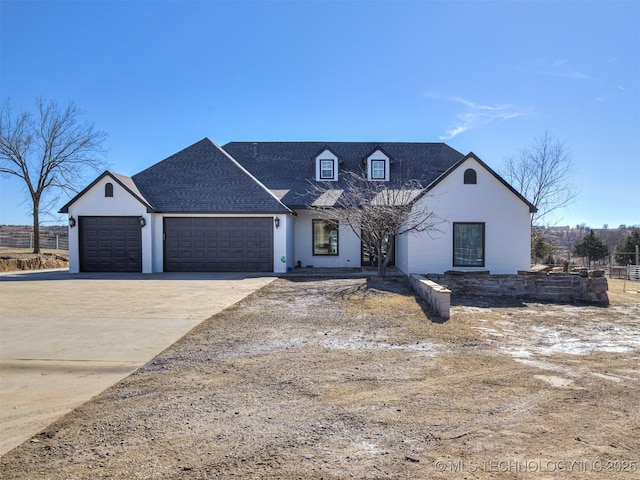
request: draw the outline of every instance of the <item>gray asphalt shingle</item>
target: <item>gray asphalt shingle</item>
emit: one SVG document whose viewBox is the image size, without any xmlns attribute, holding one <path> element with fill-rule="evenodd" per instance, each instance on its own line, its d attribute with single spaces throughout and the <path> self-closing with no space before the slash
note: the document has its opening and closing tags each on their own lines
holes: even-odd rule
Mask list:
<svg viewBox="0 0 640 480">
<path fill-rule="evenodd" d="M 313 203 L 315 199 L 309 192 L 309 182 L 315 182 L 315 157 L 327 147 L 341 160 L 340 171 L 362 171 L 364 159 L 377 148 L 381 148 L 391 158 L 389 187 L 397 187 L 410 180 L 418 180 L 424 188 L 465 156 L 444 143 L 368 142 L 231 142 L 221 147 L 226 151 L 264 184 L 269 189 L 277 192 L 283 203 L 292 208 L 299 208 Z M 336 189 L 344 188 L 344 184 L 338 180 L 335 184 Z"/>
<path fill-rule="evenodd" d="M 289 213 L 288 209 L 255 179 L 208 138 L 204 138 L 198 142 L 146 169 L 132 177 L 139 190 L 157 212 L 195 213 Z"/>
</svg>

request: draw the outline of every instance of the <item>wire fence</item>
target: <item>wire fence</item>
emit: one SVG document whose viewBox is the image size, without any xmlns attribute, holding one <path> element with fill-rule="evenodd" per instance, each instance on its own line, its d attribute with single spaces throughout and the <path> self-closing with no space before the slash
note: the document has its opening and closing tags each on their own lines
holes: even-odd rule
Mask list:
<svg viewBox="0 0 640 480">
<path fill-rule="evenodd" d="M 32 249 L 34 244 L 33 233 L 30 229 L 19 229 L 21 230 L 0 228 L 0 248 L 17 248 Z M 46 229 L 40 230 L 40 247 L 44 249 L 69 250 L 69 241 L 68 234 L 64 232 L 53 231 Z"/>
<path fill-rule="evenodd" d="M 611 266 L 609 274 L 610 278 L 624 279 L 635 280 L 640 280 L 640 265 L 627 265 L 625 266 Z"/>
</svg>

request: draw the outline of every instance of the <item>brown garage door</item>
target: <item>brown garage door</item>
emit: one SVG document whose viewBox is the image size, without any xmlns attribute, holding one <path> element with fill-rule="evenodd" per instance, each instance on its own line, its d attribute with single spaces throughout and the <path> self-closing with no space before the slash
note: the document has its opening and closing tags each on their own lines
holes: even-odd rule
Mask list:
<svg viewBox="0 0 640 480">
<path fill-rule="evenodd" d="M 87 217 L 79 216 L 80 252 L 80 271 L 85 272 L 142 272 L 141 230 L 139 217 Z"/>
<path fill-rule="evenodd" d="M 164 271 L 197 272 L 201 271 L 210 272 L 218 271 L 223 272 L 236 271 L 273 272 L 273 230 L 271 218 L 164 218 L 165 241 L 164 254 Z"/>
</svg>

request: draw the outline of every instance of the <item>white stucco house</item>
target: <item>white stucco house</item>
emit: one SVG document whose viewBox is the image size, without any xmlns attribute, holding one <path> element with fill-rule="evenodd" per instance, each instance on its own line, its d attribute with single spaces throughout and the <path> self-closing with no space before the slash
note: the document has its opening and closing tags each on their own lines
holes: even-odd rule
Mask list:
<svg viewBox="0 0 640 480">
<path fill-rule="evenodd" d="M 309 207 L 323 200 L 311 194 L 310 182 L 334 182 L 336 195 L 341 191 L 341 176 L 347 171 L 363 171 L 371 182 L 383 182 L 393 188 L 410 179 L 418 180 L 423 189 L 412 208 L 433 211 L 441 221 L 437 232 L 402 235 L 396 239 L 392 263 L 405 273 L 442 273 L 449 270 L 513 273 L 530 268 L 530 215 L 536 208 L 473 153 L 465 155 L 442 143 L 358 142 L 232 142 L 220 147 L 206 138 L 130 177 L 106 171 L 59 210 L 69 217 L 69 267 L 71 272 L 106 272 L 235 271 L 284 273 L 297 267 L 359 267 L 372 264 L 368 250 L 348 228 L 323 219 L 320 211 Z"/>
</svg>

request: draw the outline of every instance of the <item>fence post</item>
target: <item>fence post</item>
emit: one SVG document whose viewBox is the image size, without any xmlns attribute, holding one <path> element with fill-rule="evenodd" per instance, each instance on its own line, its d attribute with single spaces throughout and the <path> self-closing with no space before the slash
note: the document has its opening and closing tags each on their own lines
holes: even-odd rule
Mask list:
<svg viewBox="0 0 640 480">
<path fill-rule="evenodd" d="M 56 234 L 56 247 L 55 247 L 57 251 L 59 248 L 59 235 Z"/>
</svg>

